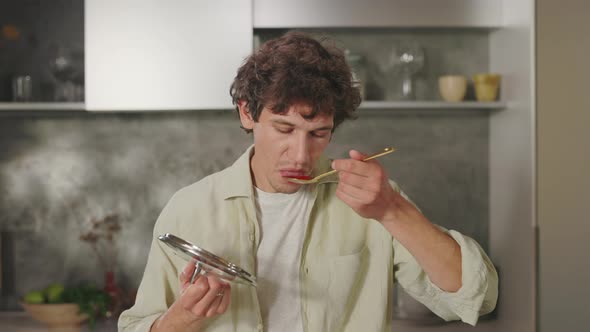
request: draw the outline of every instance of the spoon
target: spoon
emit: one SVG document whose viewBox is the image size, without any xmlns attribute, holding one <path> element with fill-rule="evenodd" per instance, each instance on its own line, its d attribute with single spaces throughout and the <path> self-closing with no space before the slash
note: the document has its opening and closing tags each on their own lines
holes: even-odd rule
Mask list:
<svg viewBox="0 0 590 332">
<path fill-rule="evenodd" d="M 288 180 L 293 183 L 302 184 L 309 184 L 316 183 L 321 179 L 325 177 L 336 173 L 338 171 L 336 170 L 332 170 L 327 172 L 326 172 L 315 177 L 310 179 L 299 178 L 295 178 L 289 177 Z M 380 157 L 386 155 L 395 151 L 395 148 L 389 147 L 387 148 L 386 148 L 381 152 L 374 154 L 363 159 L 362 160 L 363 162 L 366 161 Z"/>
</svg>

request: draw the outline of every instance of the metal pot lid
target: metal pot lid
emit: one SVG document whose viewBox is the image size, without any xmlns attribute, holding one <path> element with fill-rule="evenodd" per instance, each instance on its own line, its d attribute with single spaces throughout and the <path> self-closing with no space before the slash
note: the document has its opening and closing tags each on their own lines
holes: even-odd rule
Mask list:
<svg viewBox="0 0 590 332">
<path fill-rule="evenodd" d="M 220 278 L 226 281 L 244 284 L 256 287 L 256 278 L 249 273 L 238 266 L 208 251 L 167 232 L 166 234 L 158 236 L 158 239 L 167 245 L 183 258 L 188 261 L 195 260 L 200 268 L 208 273 L 214 273 Z"/>
</svg>

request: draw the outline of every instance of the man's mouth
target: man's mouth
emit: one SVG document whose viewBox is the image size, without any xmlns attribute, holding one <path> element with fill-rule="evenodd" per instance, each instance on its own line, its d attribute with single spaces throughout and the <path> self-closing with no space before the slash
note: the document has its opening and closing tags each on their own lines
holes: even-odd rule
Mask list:
<svg viewBox="0 0 590 332">
<path fill-rule="evenodd" d="M 280 173 L 282 177 L 290 178 L 303 179 L 311 179 L 311 176 L 310 176 L 306 174 L 308 173 L 302 170 L 280 170 Z"/>
</svg>

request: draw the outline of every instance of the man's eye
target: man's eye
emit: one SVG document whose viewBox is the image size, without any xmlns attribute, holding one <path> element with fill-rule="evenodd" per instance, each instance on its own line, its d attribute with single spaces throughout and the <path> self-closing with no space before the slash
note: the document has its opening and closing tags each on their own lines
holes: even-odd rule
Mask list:
<svg viewBox="0 0 590 332">
<path fill-rule="evenodd" d="M 292 128 L 276 128 L 278 132 L 279 131 L 281 133 L 287 134 L 292 132 Z"/>
<path fill-rule="evenodd" d="M 314 137 L 319 138 L 323 138 L 328 136 L 328 133 L 324 132 L 311 132 L 311 135 Z"/>
</svg>

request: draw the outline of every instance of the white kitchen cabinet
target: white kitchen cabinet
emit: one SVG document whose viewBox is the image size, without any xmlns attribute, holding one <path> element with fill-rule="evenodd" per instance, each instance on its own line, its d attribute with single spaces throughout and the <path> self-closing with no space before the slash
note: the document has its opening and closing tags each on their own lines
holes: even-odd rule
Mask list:
<svg viewBox="0 0 590 332">
<path fill-rule="evenodd" d="M 466 27 L 493 28 L 502 26 L 502 2 L 493 0 L 342 0 L 253 0 L 254 28 L 329 28 L 372 27 Z"/>
<path fill-rule="evenodd" d="M 252 5 L 251 0 L 219 0 L 215 1 L 179 0 L 171 2 L 163 0 L 85 0 L 85 99 L 86 109 L 92 111 L 136 111 L 165 110 L 221 109 L 232 108 L 229 88 L 238 68 L 246 56 L 251 53 L 253 44 Z"/>
</svg>

